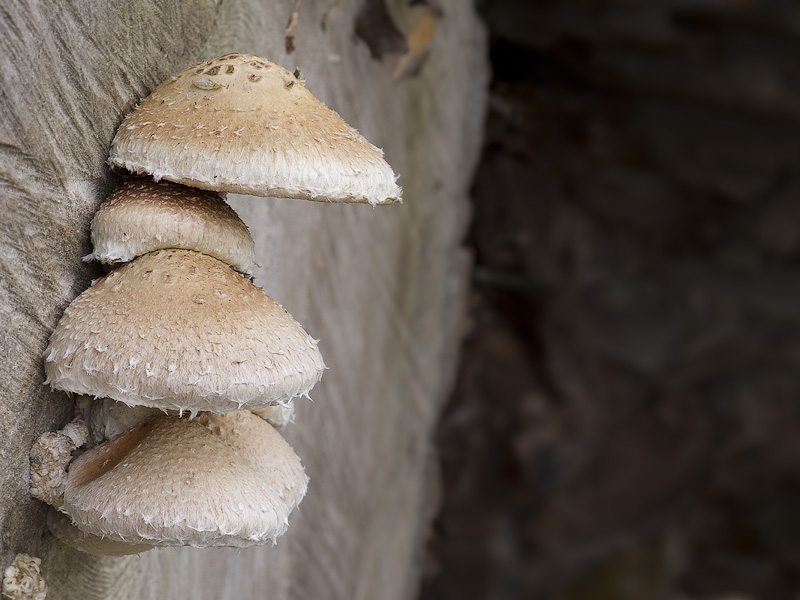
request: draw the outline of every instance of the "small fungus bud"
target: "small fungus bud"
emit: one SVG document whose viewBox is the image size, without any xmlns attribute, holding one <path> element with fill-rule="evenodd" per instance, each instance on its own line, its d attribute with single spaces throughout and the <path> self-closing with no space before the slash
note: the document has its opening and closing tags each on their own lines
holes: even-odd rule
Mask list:
<svg viewBox="0 0 800 600">
<path fill-rule="evenodd" d="M 66 468 L 72 457 L 72 452 L 87 442 L 89 438 L 89 431 L 85 424 L 79 421 L 74 421 L 58 432 L 46 432 L 39 437 L 32 447 L 30 454 L 31 475 L 30 482 L 30 495 L 55 507 L 62 506 L 64 487 L 67 477 Z"/>
<path fill-rule="evenodd" d="M 47 585 L 40 572 L 41 559 L 24 554 L 17 554 L 12 564 L 6 568 L 3 574 L 2 589 L 2 596 L 4 600 L 45 600 L 47 592 Z"/>
</svg>

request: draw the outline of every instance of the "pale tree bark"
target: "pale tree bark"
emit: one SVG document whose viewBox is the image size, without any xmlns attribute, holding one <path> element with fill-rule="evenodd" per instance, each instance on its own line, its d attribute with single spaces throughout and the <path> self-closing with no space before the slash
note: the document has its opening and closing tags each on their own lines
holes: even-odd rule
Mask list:
<svg viewBox="0 0 800 600">
<path fill-rule="evenodd" d="M 296 52 L 286 55 L 284 32 L 295 2 L 242 0 L 171 2 L 136 0 L 109 4 L 95 0 L 38 2 L 4 1 L 0 7 L 0 202 L 0 323 L 0 419 L 0 553 L 6 566 L 18 551 L 41 557 L 50 598 L 409 598 L 415 595 L 434 488 L 432 428 L 451 377 L 463 308 L 467 260 L 460 247 L 467 215 L 466 195 L 478 148 L 485 95 L 484 38 L 470 2 L 443 0 L 428 58 L 417 75 L 391 80 L 397 55 L 374 60 L 364 43 L 352 36 L 359 0 L 303 0 L 295 33 Z M 308 88 L 386 153 L 404 188 L 405 204 L 382 208 L 232 196 L 228 199 L 254 233 L 260 265 L 255 281 L 280 302 L 318 339 L 329 369 L 313 393 L 314 402 L 299 401 L 297 419 L 286 435 L 304 461 L 311 480 L 310 492 L 277 547 L 235 550 L 165 549 L 125 558 L 98 558 L 63 547 L 47 531 L 45 505 L 28 497 L 28 451 L 39 433 L 61 427 L 71 416 L 72 400 L 43 386 L 42 351 L 64 308 L 102 272 L 80 260 L 90 250 L 88 228 L 93 212 L 119 179 L 104 166 L 110 142 L 123 116 L 160 81 L 191 63 L 232 51 L 255 53 L 304 72 Z M 401 30 L 408 33 L 423 7 L 398 0 L 388 4 Z"/>
</svg>

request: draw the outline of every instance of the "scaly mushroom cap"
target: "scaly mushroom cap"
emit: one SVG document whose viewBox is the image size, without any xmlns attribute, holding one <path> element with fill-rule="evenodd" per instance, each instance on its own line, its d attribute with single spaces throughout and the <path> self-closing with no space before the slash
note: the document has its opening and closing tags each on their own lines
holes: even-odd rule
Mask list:
<svg viewBox="0 0 800 600">
<path fill-rule="evenodd" d="M 45 356 L 46 383 L 59 390 L 110 398 L 134 406 L 152 406 L 163 410 L 227 412 L 244 408 L 260 408 L 289 401 L 293 396 L 306 395 L 320 378 L 325 367 L 315 339 L 311 338 L 283 307 L 225 263 L 204 254 L 182 250 L 165 250 L 146 254 L 97 280 L 67 308 L 51 337 Z"/>
<path fill-rule="evenodd" d="M 264 196 L 282 197 L 334 202 L 363 202 L 373 204 L 387 204 L 400 199 L 402 192 L 381 150 L 372 145 L 306 89 L 303 82 L 277 64 L 249 54 L 229 54 L 207 62 L 195 64 L 157 87 L 122 123 L 113 141 L 109 161 L 112 166 L 204 189 Z"/>
<path fill-rule="evenodd" d="M 237 449 L 241 456 L 245 458 L 269 479 L 273 488 L 278 491 L 283 501 L 294 510 L 306 494 L 308 479 L 302 471 L 302 477 L 298 475 L 299 461 L 292 449 L 272 424 L 249 411 L 244 410 L 224 414 L 200 413 L 195 420 L 205 426 L 213 433 Z"/>
<path fill-rule="evenodd" d="M 92 222 L 91 233 L 94 251 L 84 259 L 96 259 L 104 263 L 128 262 L 136 257 L 155 250 L 177 248 L 198 251 L 214 257 L 247 274 L 251 274 L 256 265 L 254 241 L 247 227 L 219 193 L 184 186 L 169 182 L 156 183 L 152 178 L 132 177 L 119 186 L 100 207 Z"/>
<path fill-rule="evenodd" d="M 146 420 L 113 439 L 84 453 L 71 464 L 65 489 L 63 510 L 80 530 L 90 534 L 133 544 L 247 547 L 274 542 L 288 528 L 288 516 L 305 494 L 308 481 L 299 458 L 281 436 L 262 419 L 246 413 L 225 417 L 210 416 L 207 427 L 197 420 L 162 415 Z M 247 429 L 247 447 L 237 446 L 246 436 L 237 434 L 236 428 Z"/>
</svg>

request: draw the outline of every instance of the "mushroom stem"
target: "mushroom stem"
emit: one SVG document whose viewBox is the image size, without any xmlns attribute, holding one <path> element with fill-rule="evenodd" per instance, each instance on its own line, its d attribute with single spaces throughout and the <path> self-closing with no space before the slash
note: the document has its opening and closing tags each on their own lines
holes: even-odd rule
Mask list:
<svg viewBox="0 0 800 600">
<path fill-rule="evenodd" d="M 265 408 L 252 410 L 253 413 L 266 421 L 275 428 L 282 429 L 290 423 L 293 423 L 295 418 L 295 407 L 293 399 L 286 402 L 286 403 L 269 406 Z"/>
<path fill-rule="evenodd" d="M 77 550 L 88 554 L 106 556 L 122 556 L 136 554 L 153 549 L 153 545 L 141 543 L 129 543 L 103 537 L 82 531 L 74 525 L 70 517 L 54 509 L 50 509 L 47 522 L 50 532 L 62 543 Z"/>
<path fill-rule="evenodd" d="M 143 406 L 129 406 L 121 402 L 106 398 L 99 398 L 92 401 L 88 414 L 88 424 L 93 446 L 116 437 L 126 430 L 154 415 L 167 413 L 161 409 Z"/>
</svg>

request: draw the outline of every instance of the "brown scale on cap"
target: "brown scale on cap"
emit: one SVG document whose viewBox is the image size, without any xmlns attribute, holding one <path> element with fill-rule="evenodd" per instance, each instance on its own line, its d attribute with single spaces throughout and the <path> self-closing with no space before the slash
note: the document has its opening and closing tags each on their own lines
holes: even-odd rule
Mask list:
<svg viewBox="0 0 800 600">
<path fill-rule="evenodd" d="M 199 188 L 219 191 L 335 202 L 359 202 L 384 205 L 401 199 L 402 191 L 395 183 L 396 177 L 384 159 L 382 151 L 372 145 L 306 89 L 303 81 L 279 65 L 253 55 L 230 54 L 189 68 L 158 86 L 122 123 L 113 141 L 109 162 L 113 166 Z"/>
<path fill-rule="evenodd" d="M 222 413 L 247 408 L 261 408 L 286 402 L 297 395 L 306 395 L 319 380 L 325 367 L 316 343 L 281 305 L 223 262 L 203 254 L 184 250 L 163 250 L 144 255 L 96 281 L 68 307 L 52 335 L 44 357 L 48 383 L 56 389 L 118 400 L 132 406 L 149 406 L 165 410 Z"/>
</svg>

